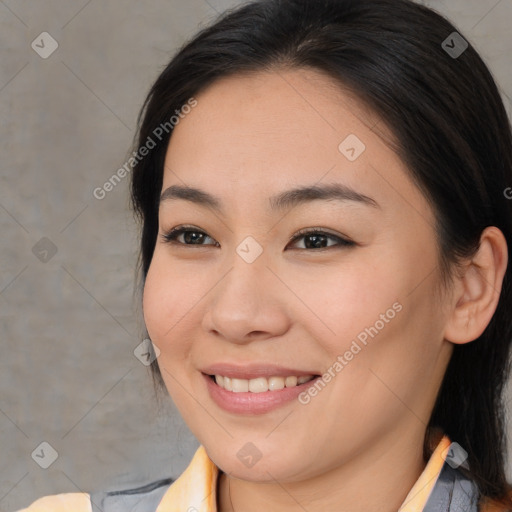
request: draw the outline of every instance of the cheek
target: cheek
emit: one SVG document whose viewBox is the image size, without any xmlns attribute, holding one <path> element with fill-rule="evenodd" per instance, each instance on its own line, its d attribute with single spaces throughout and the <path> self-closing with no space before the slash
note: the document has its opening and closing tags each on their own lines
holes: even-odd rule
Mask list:
<svg viewBox="0 0 512 512">
<path fill-rule="evenodd" d="M 185 315 L 186 292 L 187 288 L 183 286 L 183 283 L 170 266 L 166 264 L 156 250 L 146 277 L 143 293 L 143 313 L 145 324 L 151 339 L 160 349 L 163 357 L 171 348 L 175 350 L 177 348 L 175 343 L 169 344 L 169 340 L 174 339 L 176 334 L 180 327 L 179 319 Z"/>
<path fill-rule="evenodd" d="M 156 343 L 160 338 L 165 329 L 163 325 L 166 314 L 167 304 L 162 300 L 163 286 L 162 280 L 158 279 L 158 270 L 154 260 L 153 260 L 148 271 L 145 281 L 142 300 L 144 321 L 150 337 Z"/>
<path fill-rule="evenodd" d="M 177 384 L 185 382 L 186 375 L 184 373 L 185 368 L 184 361 L 187 356 L 188 351 L 186 343 L 179 343 L 178 340 L 186 340 L 185 336 L 180 336 L 179 330 L 182 326 L 179 322 L 179 318 L 183 316 L 183 289 L 180 284 L 173 286 L 173 278 L 166 265 L 162 265 L 159 257 L 154 254 L 145 282 L 142 301 L 144 321 L 150 338 L 160 351 L 157 361 L 161 374 L 168 392 L 174 399 L 179 401 L 181 387 Z"/>
<path fill-rule="evenodd" d="M 405 323 L 404 312 L 407 306 L 401 296 L 400 287 L 395 280 L 383 278 L 376 282 L 376 278 L 382 274 L 378 270 L 374 272 L 360 273 L 351 277 L 346 275 L 343 282 L 333 283 L 330 300 L 325 302 L 322 317 L 332 332 L 329 336 L 320 337 L 323 347 L 330 357 L 330 366 L 324 371 L 338 377 L 332 389 L 338 389 L 337 400 L 344 401 L 346 397 L 360 396 L 371 402 L 375 391 L 371 388 L 376 385 L 378 391 L 382 387 L 372 376 L 370 370 L 375 364 L 380 365 L 384 359 L 396 368 L 404 354 L 400 351 L 395 352 L 395 348 L 403 343 L 402 331 Z M 344 406 L 358 410 L 358 405 L 349 399 L 351 403 Z"/>
<path fill-rule="evenodd" d="M 321 326 L 317 333 L 333 364 L 339 355 L 343 356 L 342 363 L 332 370 L 337 375 L 343 374 L 345 378 L 339 379 L 345 393 L 347 388 L 370 391 L 370 383 L 383 387 L 370 370 L 387 379 L 399 388 L 409 381 L 413 382 L 417 373 L 429 368 L 430 362 L 435 360 L 436 343 L 441 327 L 441 321 L 436 313 L 436 300 L 434 290 L 434 275 L 426 278 L 435 266 L 435 253 L 424 250 L 422 259 L 413 251 L 397 251 L 390 253 L 383 250 L 358 259 L 351 269 L 333 275 L 332 281 L 323 288 L 323 296 L 319 287 L 314 294 L 308 295 L 311 301 L 318 296 L 312 309 L 320 312 Z M 329 334 L 325 335 L 325 326 L 329 326 Z"/>
<path fill-rule="evenodd" d="M 182 296 L 186 290 L 183 285 L 172 264 L 166 261 L 161 249 L 157 244 L 146 278 L 143 293 L 143 311 L 144 317 L 149 334 L 157 338 L 161 337 L 173 326 L 173 318 L 178 312 L 179 302 L 178 295 Z"/>
<path fill-rule="evenodd" d="M 361 334 L 360 338 L 364 340 L 365 329 L 369 328 L 377 322 L 377 329 L 381 330 L 396 318 L 396 305 L 394 310 L 392 305 L 399 301 L 401 283 L 396 274 L 388 273 L 389 265 L 385 259 L 379 260 L 367 256 L 350 265 L 346 265 L 338 270 L 331 271 L 324 281 L 322 286 L 310 287 L 302 294 L 308 297 L 308 301 L 317 312 L 324 334 L 322 338 L 328 341 L 331 353 L 339 353 L 349 348 L 351 341 Z M 331 335 L 324 336 L 329 331 Z M 385 320 L 389 321 L 382 325 Z"/>
<path fill-rule="evenodd" d="M 172 263 L 166 256 L 165 249 L 156 247 L 154 255 L 145 282 L 142 299 L 144 320 L 150 339 L 160 348 L 159 364 L 168 366 L 172 363 L 173 367 L 190 352 L 192 341 L 190 333 L 198 323 L 198 313 L 200 303 L 211 286 L 205 276 L 197 273 L 197 266 L 177 265 Z"/>
</svg>

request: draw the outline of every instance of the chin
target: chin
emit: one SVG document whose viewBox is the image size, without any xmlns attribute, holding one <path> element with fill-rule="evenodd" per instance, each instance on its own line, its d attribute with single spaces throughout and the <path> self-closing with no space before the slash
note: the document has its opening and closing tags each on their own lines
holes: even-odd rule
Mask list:
<svg viewBox="0 0 512 512">
<path fill-rule="evenodd" d="M 225 473 L 233 477 L 244 480 L 254 482 L 275 482 L 275 480 L 284 482 L 300 479 L 300 474 L 304 471 L 308 471 L 308 466 L 307 461 L 297 457 L 292 457 L 289 459 L 284 459 L 276 447 L 269 448 L 261 451 L 259 456 L 255 451 L 252 460 L 250 454 L 250 448 L 246 447 L 245 454 L 241 449 L 233 453 L 229 448 L 217 447 L 219 451 L 207 447 L 207 452 L 215 464 Z"/>
</svg>

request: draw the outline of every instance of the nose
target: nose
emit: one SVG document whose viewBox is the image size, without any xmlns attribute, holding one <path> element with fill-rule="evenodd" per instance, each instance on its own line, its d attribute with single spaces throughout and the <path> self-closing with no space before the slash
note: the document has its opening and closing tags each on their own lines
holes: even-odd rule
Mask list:
<svg viewBox="0 0 512 512">
<path fill-rule="evenodd" d="M 237 255 L 231 268 L 220 280 L 208 295 L 209 299 L 206 312 L 203 317 L 202 326 L 205 331 L 220 336 L 231 343 L 242 344 L 257 340 L 262 340 L 277 336 L 282 336 L 290 326 L 290 317 L 287 305 L 290 304 L 291 293 L 267 266 L 266 260 L 260 258 L 249 264 Z"/>
</svg>

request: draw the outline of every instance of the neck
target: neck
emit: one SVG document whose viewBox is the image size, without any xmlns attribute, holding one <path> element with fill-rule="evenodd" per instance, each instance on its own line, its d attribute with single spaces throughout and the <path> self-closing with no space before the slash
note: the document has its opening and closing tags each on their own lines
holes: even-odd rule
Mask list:
<svg viewBox="0 0 512 512">
<path fill-rule="evenodd" d="M 282 483 L 277 481 L 269 482 L 254 482 L 237 479 L 219 471 L 218 490 L 218 512 L 254 512 L 264 510 L 268 512 L 297 512 L 306 510 L 312 512 L 331 510 L 342 512 L 359 512 L 363 510 L 377 510 L 381 512 L 397 512 L 411 489 L 425 467 L 423 456 L 423 443 L 424 429 L 410 429 L 402 435 L 395 433 L 387 437 L 382 437 L 371 445 L 366 446 L 351 460 L 340 466 L 307 480 Z"/>
</svg>

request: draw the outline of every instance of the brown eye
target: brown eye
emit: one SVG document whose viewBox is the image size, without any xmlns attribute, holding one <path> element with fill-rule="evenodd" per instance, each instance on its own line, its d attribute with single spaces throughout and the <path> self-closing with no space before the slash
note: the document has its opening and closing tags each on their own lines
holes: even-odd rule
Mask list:
<svg viewBox="0 0 512 512">
<path fill-rule="evenodd" d="M 309 230 L 305 231 L 301 231 L 290 240 L 293 242 L 304 238 L 304 247 L 299 247 L 300 250 L 311 249 L 327 249 L 332 247 L 349 246 L 353 246 L 356 244 L 349 240 L 327 232 L 318 230 Z M 335 241 L 335 244 L 327 245 L 329 239 Z"/>
<path fill-rule="evenodd" d="M 302 250 L 313 249 L 328 249 L 332 247 L 347 247 L 357 245 L 352 241 L 347 239 L 327 232 L 316 229 L 316 230 L 309 229 L 300 232 L 291 238 L 289 242 L 296 243 L 299 239 L 304 239 L 304 247 L 296 248 Z M 213 245 L 202 243 L 207 238 L 213 239 L 203 231 L 192 226 L 178 226 L 161 235 L 164 242 L 178 245 L 189 246 L 200 246 Z M 329 240 L 334 241 L 333 244 L 328 245 Z M 218 247 L 218 242 L 214 241 L 214 245 Z M 183 235 L 181 240 L 177 239 Z"/>
<path fill-rule="evenodd" d="M 185 245 L 211 245 L 200 243 L 206 238 L 211 238 L 207 234 L 200 230 L 196 228 L 190 227 L 189 228 L 183 227 L 177 227 L 172 229 L 168 232 L 161 235 L 164 242 Z M 176 239 L 182 235 L 184 235 L 183 242 Z M 214 245 L 218 245 L 217 241 Z"/>
</svg>

